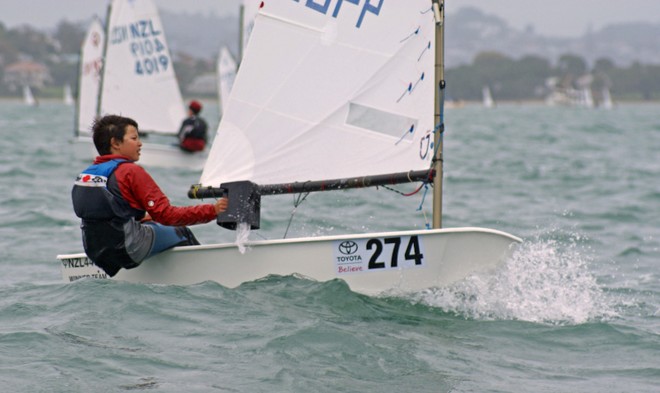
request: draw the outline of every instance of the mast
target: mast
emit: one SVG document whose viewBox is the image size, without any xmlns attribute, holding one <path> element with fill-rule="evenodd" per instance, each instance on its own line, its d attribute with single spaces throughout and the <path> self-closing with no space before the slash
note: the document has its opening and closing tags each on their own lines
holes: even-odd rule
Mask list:
<svg viewBox="0 0 660 393">
<path fill-rule="evenodd" d="M 239 8 L 239 31 L 238 54 L 238 64 L 240 65 L 243 56 L 244 34 L 244 22 L 245 8 L 244 4 L 241 4 Z"/>
<path fill-rule="evenodd" d="M 435 154 L 433 167 L 435 172 L 435 176 L 433 182 L 433 216 L 432 220 L 433 228 L 442 228 L 442 203 L 443 169 L 443 143 L 444 121 L 444 90 L 445 86 L 444 73 L 444 21 L 445 17 L 444 0 L 432 0 L 432 5 L 435 18 L 435 87 L 436 85 L 434 105 L 435 110 L 434 119 L 434 123 L 437 129 L 434 135 L 434 145 L 436 150 Z"/>
<path fill-rule="evenodd" d="M 106 57 L 108 49 L 108 42 L 110 34 L 110 24 L 112 9 L 112 5 L 113 1 L 111 0 L 108 5 L 106 16 L 105 32 L 103 48 L 103 54 L 101 59 L 102 63 L 100 78 L 97 96 L 97 104 L 96 117 L 99 118 L 101 117 L 102 107 L 102 101 L 104 81 L 105 77 Z"/>
<path fill-rule="evenodd" d="M 89 27 L 87 33 L 83 41 L 83 43 L 81 47 L 80 54 L 78 61 L 78 75 L 76 83 L 77 85 L 75 101 L 73 124 L 74 126 L 74 138 L 80 135 L 81 120 L 80 122 L 80 99 L 81 81 L 83 73 L 83 63 L 84 49 L 85 41 L 89 32 Z"/>
</svg>

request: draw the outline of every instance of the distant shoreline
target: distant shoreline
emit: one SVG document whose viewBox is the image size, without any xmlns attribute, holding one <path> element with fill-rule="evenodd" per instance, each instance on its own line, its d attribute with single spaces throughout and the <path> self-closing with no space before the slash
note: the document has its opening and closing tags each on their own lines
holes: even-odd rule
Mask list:
<svg viewBox="0 0 660 393">
<path fill-rule="evenodd" d="M 498 105 L 505 106 L 547 106 L 544 100 L 538 100 L 530 99 L 528 100 L 498 100 L 496 103 L 496 108 Z M 469 107 L 482 106 L 482 101 L 474 101 L 462 100 L 457 103 L 460 103 L 460 107 L 451 107 L 453 103 L 455 105 L 457 102 L 446 102 L 445 109 L 459 109 L 462 107 Z M 660 104 L 660 100 L 615 100 L 615 104 L 631 105 L 632 104 Z M 0 105 L 10 103 L 20 104 L 24 101 L 22 97 L 0 97 Z M 184 97 L 184 103 L 191 99 L 198 99 L 203 101 L 207 104 L 217 102 L 217 98 L 209 97 Z M 39 103 L 49 103 L 47 104 L 59 103 L 64 104 L 62 99 L 50 97 L 50 98 L 37 99 Z M 560 104 L 555 107 L 562 107 Z M 75 103 L 71 106 L 75 108 Z"/>
</svg>

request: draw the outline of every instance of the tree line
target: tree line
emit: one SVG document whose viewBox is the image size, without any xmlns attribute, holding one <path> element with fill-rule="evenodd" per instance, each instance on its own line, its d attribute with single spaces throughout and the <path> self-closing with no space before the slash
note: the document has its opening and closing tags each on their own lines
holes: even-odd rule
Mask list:
<svg viewBox="0 0 660 393">
<path fill-rule="evenodd" d="M 555 66 L 547 59 L 537 56 L 526 56 L 519 59 L 514 59 L 498 52 L 484 52 L 478 54 L 471 64 L 448 69 L 445 76 L 447 83 L 446 91 L 449 98 L 455 100 L 481 100 L 482 87 L 488 86 L 496 100 L 519 100 L 542 99 L 550 92 L 549 80 L 554 79 L 560 86 L 577 88 L 581 84 L 588 86 L 594 91 L 598 92 L 607 87 L 616 100 L 660 100 L 660 65 L 647 65 L 636 63 L 624 68 L 616 66 L 614 62 L 607 58 L 597 59 L 591 67 L 582 57 L 572 54 L 561 55 Z"/>
<path fill-rule="evenodd" d="M 612 60 L 605 58 L 599 59 L 590 66 L 580 55 L 568 54 L 562 55 L 554 65 L 550 60 L 537 56 L 527 56 L 517 59 L 495 52 L 483 52 L 476 55 L 472 63 L 446 69 L 447 97 L 454 100 L 480 100 L 482 88 L 488 85 L 496 100 L 526 100 L 543 99 L 549 92 L 548 79 L 553 78 L 565 87 L 587 82 L 595 92 L 607 86 L 615 100 L 660 100 L 660 65 L 634 63 L 627 67 L 619 67 Z M 11 91 L 2 83 L 5 67 L 19 60 L 31 60 L 48 66 L 52 79 L 50 86 L 41 91 L 41 96 L 61 96 L 61 87 L 67 84 L 76 87 L 78 62 L 76 57 L 85 33 L 84 28 L 79 24 L 61 21 L 50 35 L 26 25 L 8 30 L 0 21 L 0 95 L 5 96 L 19 95 L 19 91 Z M 201 59 L 182 53 L 175 53 L 174 58 L 174 68 L 184 94 L 188 85 L 200 74 L 215 72 L 215 61 L 211 59 Z"/>
</svg>

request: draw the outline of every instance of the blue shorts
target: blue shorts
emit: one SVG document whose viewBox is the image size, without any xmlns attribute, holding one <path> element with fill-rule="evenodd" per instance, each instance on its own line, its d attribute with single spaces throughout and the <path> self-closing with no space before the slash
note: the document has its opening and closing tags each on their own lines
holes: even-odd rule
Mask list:
<svg viewBox="0 0 660 393">
<path fill-rule="evenodd" d="M 167 226 L 150 221 L 144 223 L 144 225 L 148 225 L 154 230 L 154 239 L 153 244 L 147 258 L 166 250 L 176 246 L 193 245 L 198 245 L 200 244 L 194 236 L 190 229 L 184 226 Z"/>
</svg>

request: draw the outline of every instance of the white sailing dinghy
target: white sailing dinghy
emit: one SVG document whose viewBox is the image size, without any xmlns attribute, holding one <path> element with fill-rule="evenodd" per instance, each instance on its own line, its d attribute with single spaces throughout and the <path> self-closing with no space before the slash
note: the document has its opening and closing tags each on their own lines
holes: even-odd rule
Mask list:
<svg viewBox="0 0 660 393">
<path fill-rule="evenodd" d="M 35 98 L 29 85 L 24 85 L 23 88 L 23 101 L 25 105 L 30 106 L 37 106 L 37 102 Z"/>
<path fill-rule="evenodd" d="M 484 86 L 482 89 L 482 102 L 484 107 L 487 108 L 494 108 L 495 106 L 495 102 L 492 96 L 489 86 Z"/>
<path fill-rule="evenodd" d="M 237 68 L 237 64 L 232 55 L 226 46 L 223 46 L 219 54 L 217 64 L 218 86 L 218 91 L 219 113 L 224 114 L 225 103 L 228 102 L 230 93 L 236 76 Z"/>
<path fill-rule="evenodd" d="M 81 139 L 84 137 L 85 143 L 78 146 L 83 151 L 79 154 L 85 157 L 89 157 L 89 148 L 95 150 L 93 146 L 89 146 L 91 138 L 91 127 L 97 115 L 99 91 L 103 61 L 103 57 L 105 42 L 105 34 L 103 26 L 101 22 L 98 18 L 94 18 L 87 31 L 81 46 L 81 52 L 79 69 L 78 74 L 78 94 L 76 102 L 76 112 L 75 135 Z"/>
<path fill-rule="evenodd" d="M 250 38 L 254 25 L 254 21 L 262 3 L 262 0 L 242 0 L 240 7 L 239 18 L 240 23 L 239 30 L 239 62 L 242 58 Z"/>
<path fill-rule="evenodd" d="M 71 106 L 74 104 L 74 100 L 71 87 L 69 84 L 66 84 L 63 89 L 63 103 L 67 106 Z"/>
<path fill-rule="evenodd" d="M 601 102 L 600 106 L 605 109 L 609 110 L 614 108 L 614 104 L 612 99 L 611 96 L 609 88 L 605 86 L 605 87 L 602 88 L 601 97 Z"/>
<path fill-rule="evenodd" d="M 329 7 L 310 2 L 270 1 L 261 9 L 215 140 L 231 140 L 232 144 L 214 143 L 200 181 L 188 194 L 192 197 L 207 197 L 228 194 L 230 207 L 218 217 L 218 224 L 227 228 L 247 226 L 258 230 L 261 197 L 284 193 L 296 193 L 410 182 L 434 182 L 433 227 L 441 227 L 443 98 L 444 85 L 443 48 L 444 0 L 410 0 L 351 3 L 345 2 Z M 256 241 L 247 241 L 245 253 L 238 244 L 216 244 L 175 248 L 147 260 L 135 269 L 121 270 L 114 278 L 131 282 L 187 285 L 212 280 L 230 288 L 270 275 L 299 275 L 320 281 L 342 279 L 356 292 L 374 294 L 407 292 L 451 284 L 473 273 L 496 268 L 508 257 L 519 238 L 497 230 L 467 227 Z M 64 281 L 105 276 L 84 254 L 59 255 Z"/>
<path fill-rule="evenodd" d="M 217 66 L 218 80 L 218 91 L 219 113 L 223 115 L 225 104 L 227 101 L 236 76 L 238 64 L 226 46 L 221 49 L 218 58 Z M 241 59 L 250 37 L 254 24 L 254 20 L 261 4 L 261 0 L 243 0 L 240 6 L 240 14 L 239 18 L 240 22 L 239 31 L 239 60 Z"/>
<path fill-rule="evenodd" d="M 186 116 L 185 108 L 175 75 L 172 60 L 160 17 L 153 0 L 113 0 L 109 6 L 106 24 L 105 43 L 102 47 L 102 67 L 97 100 L 91 99 L 87 91 L 80 91 L 79 102 L 97 102 L 94 118 L 108 114 L 117 114 L 133 118 L 138 122 L 142 135 L 165 135 L 173 137 L 160 143 L 150 142 L 147 137 L 143 144 L 140 164 L 146 166 L 177 167 L 201 170 L 206 160 L 207 152 L 190 154 L 178 148 L 176 138 L 181 123 Z M 87 148 L 84 157 L 95 157 L 97 153 L 89 136 L 90 122 L 79 126 L 76 141 Z M 81 65 L 98 60 L 98 52 L 84 50 L 91 45 L 86 39 L 83 43 Z M 82 116 L 89 116 L 81 108 L 78 113 Z M 86 131 L 80 132 L 81 127 L 86 127 Z M 81 84 L 85 75 L 81 72 Z M 78 123 L 90 120 L 86 118 Z"/>
</svg>

